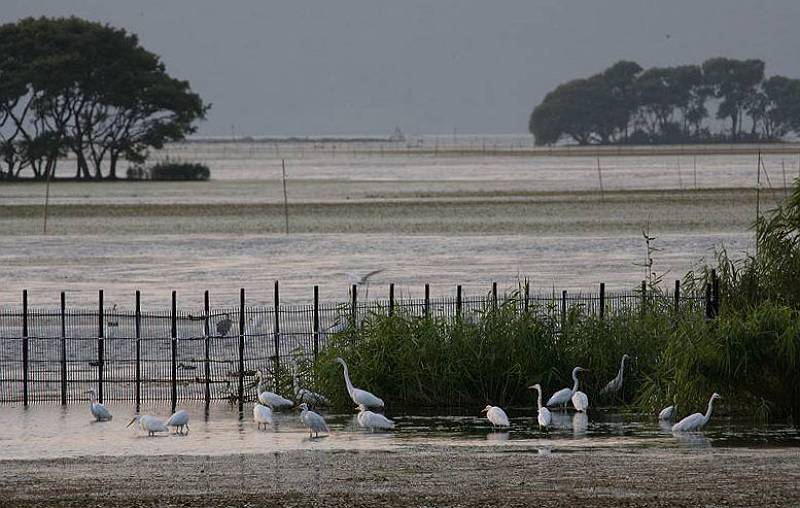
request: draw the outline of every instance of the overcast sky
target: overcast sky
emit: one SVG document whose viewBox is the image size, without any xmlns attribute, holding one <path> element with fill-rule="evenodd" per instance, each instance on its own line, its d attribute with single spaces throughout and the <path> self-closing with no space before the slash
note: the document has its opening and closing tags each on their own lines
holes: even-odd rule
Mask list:
<svg viewBox="0 0 800 508">
<path fill-rule="evenodd" d="M 709 57 L 763 58 L 767 63 L 767 73 L 800 77 L 800 0 L 743 1 L 729 0 L 507 0 L 400 0 L 297 0 L 285 1 L 249 0 L 1 0 L 0 17 L 5 22 L 28 16 L 77 16 L 109 23 L 137 34 L 144 47 L 160 55 L 173 76 L 189 80 L 196 91 L 213 106 L 207 121 L 200 126 L 201 135 L 314 135 L 389 134 L 397 125 L 410 134 L 526 133 L 528 114 L 546 92 L 565 80 L 596 73 L 621 58 L 635 60 L 644 67 L 700 62 Z"/>
</svg>

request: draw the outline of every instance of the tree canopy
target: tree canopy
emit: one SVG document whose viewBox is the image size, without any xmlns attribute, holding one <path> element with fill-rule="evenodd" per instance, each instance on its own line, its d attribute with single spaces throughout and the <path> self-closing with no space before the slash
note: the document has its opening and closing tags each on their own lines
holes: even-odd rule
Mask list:
<svg viewBox="0 0 800 508">
<path fill-rule="evenodd" d="M 69 154 L 76 159 L 76 178 L 116 178 L 119 160 L 142 162 L 150 148 L 161 148 L 165 142 L 178 140 L 195 131 L 194 123 L 204 118 L 209 107 L 191 89 L 189 83 L 170 77 L 158 56 L 141 47 L 136 36 L 123 30 L 77 18 L 26 18 L 0 27 L 0 178 L 15 178 L 30 170 L 37 179 L 54 174 L 58 161 Z"/>
<path fill-rule="evenodd" d="M 763 61 L 712 58 L 702 64 L 644 69 L 634 62 L 620 61 L 599 74 L 560 85 L 546 95 L 530 116 L 529 129 L 538 145 L 554 144 L 566 138 L 579 144 L 712 142 L 717 141 L 779 141 L 791 133 L 800 133 L 800 80 L 777 76 L 765 78 Z M 712 110 L 721 127 L 716 133 L 704 123 Z"/>
</svg>

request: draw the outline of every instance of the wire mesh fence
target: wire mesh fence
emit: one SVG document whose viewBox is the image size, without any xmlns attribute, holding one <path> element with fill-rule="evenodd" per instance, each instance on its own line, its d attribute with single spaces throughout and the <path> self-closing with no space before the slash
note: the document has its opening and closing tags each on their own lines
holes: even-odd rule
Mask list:
<svg viewBox="0 0 800 508">
<path fill-rule="evenodd" d="M 425 299 L 395 299 L 391 286 L 388 300 L 358 301 L 356 286 L 349 302 L 320 303 L 316 291 L 313 305 L 281 305 L 276 283 L 275 304 L 269 307 L 245 306 L 244 289 L 238 306 L 210 308 L 207 293 L 203 309 L 178 308 L 174 295 L 172 309 L 141 310 L 139 294 L 133 310 L 103 307 L 101 291 L 97 308 L 66 308 L 63 295 L 60 309 L 28 307 L 26 293 L 21 306 L 0 306 L 0 402 L 32 403 L 50 401 L 69 402 L 86 399 L 85 391 L 95 389 L 101 400 L 146 401 L 213 400 L 218 399 L 241 400 L 246 386 L 253 380 L 257 369 L 267 373 L 275 389 L 295 390 L 310 383 L 307 370 L 298 368 L 298 361 L 314 363 L 332 334 L 361 325 L 372 314 L 402 313 L 406 315 L 447 319 L 477 320 L 487 307 L 512 303 L 521 311 L 534 312 L 562 323 L 569 311 L 602 317 L 642 309 L 647 305 L 673 306 L 682 310 L 713 311 L 712 295 L 680 294 L 678 286 L 672 295 L 641 290 L 605 293 L 603 284 L 599 293 L 559 293 L 498 295 L 496 284 L 488 295 L 465 296 L 459 288 L 456 296 L 430 298 L 426 287 Z M 295 386 L 276 386 L 281 376 L 274 374 L 289 371 L 294 373 Z"/>
</svg>

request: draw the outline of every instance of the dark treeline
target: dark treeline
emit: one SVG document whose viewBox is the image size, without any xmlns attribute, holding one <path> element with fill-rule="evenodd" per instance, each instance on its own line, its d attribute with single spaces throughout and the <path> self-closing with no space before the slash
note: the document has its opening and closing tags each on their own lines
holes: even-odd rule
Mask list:
<svg viewBox="0 0 800 508">
<path fill-rule="evenodd" d="M 122 30 L 72 17 L 68 18 L 30 18 L 0 26 L 0 180 L 29 176 L 42 179 L 54 174 L 58 160 L 68 155 L 76 160 L 76 178 L 93 179 L 116 179 L 118 164 L 122 159 L 136 163 L 143 162 L 150 147 L 158 148 L 168 141 L 179 140 L 194 131 L 193 122 L 204 117 L 208 107 L 191 89 L 188 82 L 175 79 L 168 75 L 159 57 L 141 47 L 136 36 Z"/>
<path fill-rule="evenodd" d="M 800 133 L 800 80 L 780 76 L 764 77 L 764 61 L 712 58 L 699 65 L 690 65 L 644 69 L 633 61 L 620 61 L 599 74 L 583 79 L 577 79 L 560 85 L 546 95 L 542 103 L 534 108 L 529 121 L 529 129 L 538 145 L 553 144 L 568 138 L 582 145 L 601 144 L 705 143 L 710 142 L 778 142 L 791 133 Z M 713 114 L 719 127 L 716 131 L 706 122 Z"/>
</svg>

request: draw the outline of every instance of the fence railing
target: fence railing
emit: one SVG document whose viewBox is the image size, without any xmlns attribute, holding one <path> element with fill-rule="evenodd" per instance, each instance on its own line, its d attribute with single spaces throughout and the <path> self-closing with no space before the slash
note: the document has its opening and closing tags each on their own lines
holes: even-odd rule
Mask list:
<svg viewBox="0 0 800 508">
<path fill-rule="evenodd" d="M 309 369 L 300 367 L 315 363 L 331 334 L 359 325 L 372 313 L 472 319 L 489 306 L 512 302 L 520 309 L 544 314 L 563 323 L 572 308 L 601 318 L 620 312 L 628 312 L 654 304 L 675 306 L 676 310 L 694 309 L 712 317 L 718 308 L 716 285 L 709 286 L 705 295 L 682 295 L 677 280 L 673 294 L 656 296 L 643 284 L 639 290 L 606 293 L 604 283 L 596 293 L 569 293 L 529 294 L 527 289 L 510 295 L 498 295 L 496 283 L 486 296 L 464 296 L 459 285 L 455 296 L 431 298 L 427 284 L 424 299 L 394 299 L 394 285 L 390 285 L 388 300 L 358 301 L 357 285 L 352 287 L 350 302 L 320 303 L 316 286 L 312 305 L 281 305 L 277 281 L 275 285 L 274 304 L 268 307 L 247 306 L 243 288 L 237 306 L 211 308 L 206 290 L 204 309 L 179 309 L 174 291 L 171 309 L 142 311 L 139 291 L 132 310 L 104 307 L 103 292 L 99 291 L 97 308 L 67 308 L 63 292 L 59 309 L 29 306 L 25 290 L 21 306 L 0 307 L 0 402 L 34 402 L 59 401 L 63 404 L 86 398 L 85 391 L 95 388 L 101 400 L 146 401 L 171 401 L 173 408 L 178 401 L 228 399 L 239 403 L 255 395 L 246 389 L 258 369 L 271 374 L 292 371 L 298 385 L 310 385 Z M 282 376 L 271 375 L 274 389 L 291 395 L 300 386 L 277 386 Z"/>
</svg>

